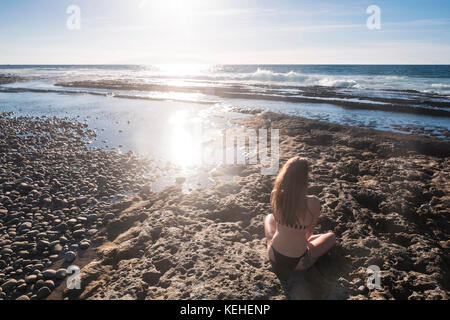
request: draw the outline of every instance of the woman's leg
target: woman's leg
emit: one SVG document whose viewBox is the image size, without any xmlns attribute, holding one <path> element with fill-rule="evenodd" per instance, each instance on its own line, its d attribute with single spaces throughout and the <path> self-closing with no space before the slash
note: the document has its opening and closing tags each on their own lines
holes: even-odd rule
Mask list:
<svg viewBox="0 0 450 320">
<path fill-rule="evenodd" d="M 316 235 L 309 238 L 307 243 L 308 249 L 308 253 L 305 257 L 301 259 L 296 269 L 299 270 L 303 270 L 307 269 L 313 265 L 317 260 L 320 257 L 330 250 L 334 246 L 336 242 L 336 238 L 333 232 L 328 233 Z"/>
<path fill-rule="evenodd" d="M 313 235 L 308 238 L 307 242 L 311 242 L 321 236 L 321 234 L 315 234 L 317 235 Z"/>
<path fill-rule="evenodd" d="M 335 233 L 330 232 L 325 234 L 321 234 L 316 238 L 311 241 L 308 242 L 308 248 L 311 255 L 314 259 L 318 259 L 319 257 L 323 255 L 327 252 L 334 246 L 336 242 L 336 238 L 334 234 Z"/>
<path fill-rule="evenodd" d="M 269 248 L 270 245 L 273 237 L 276 231 L 276 223 L 273 214 L 270 214 L 266 216 L 264 222 L 265 234 L 267 241 L 267 247 Z"/>
</svg>

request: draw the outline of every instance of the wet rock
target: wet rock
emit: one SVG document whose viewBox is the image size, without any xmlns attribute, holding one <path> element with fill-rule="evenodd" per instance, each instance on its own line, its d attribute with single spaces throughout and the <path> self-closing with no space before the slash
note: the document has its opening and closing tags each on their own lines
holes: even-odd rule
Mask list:
<svg viewBox="0 0 450 320">
<path fill-rule="evenodd" d="M 58 269 L 56 273 L 56 279 L 61 280 L 65 278 L 66 276 L 66 269 L 60 268 L 62 269 Z"/>
<path fill-rule="evenodd" d="M 54 281 L 52 280 L 46 280 L 45 282 L 44 280 L 43 286 L 49 288 L 51 290 L 53 290 L 55 287 Z"/>
<path fill-rule="evenodd" d="M 44 270 L 43 273 L 42 273 L 45 279 L 54 279 L 56 276 L 56 271 L 52 269 L 46 269 L 48 270 Z"/>
<path fill-rule="evenodd" d="M 75 202 L 78 206 L 83 204 L 87 202 L 88 200 L 88 198 L 86 197 L 81 197 L 77 199 L 76 198 Z"/>
<path fill-rule="evenodd" d="M 104 222 L 106 223 L 111 220 L 114 219 L 115 215 L 112 213 L 107 213 L 104 217 Z"/>
<path fill-rule="evenodd" d="M 17 230 L 20 233 L 24 232 L 27 229 L 31 229 L 32 227 L 32 226 L 31 222 L 25 222 L 19 226 Z"/>
<path fill-rule="evenodd" d="M 69 263 L 73 262 L 74 261 L 76 257 L 76 253 L 72 251 L 68 251 L 65 255 L 65 261 Z"/>
<path fill-rule="evenodd" d="M 35 283 L 37 280 L 37 275 L 30 275 L 26 277 L 25 278 L 26 283 Z"/>
<path fill-rule="evenodd" d="M 42 251 L 48 248 L 50 245 L 49 241 L 43 240 L 39 240 L 37 244 L 37 249 L 41 251 Z"/>
<path fill-rule="evenodd" d="M 5 292 L 9 291 L 17 285 L 17 280 L 13 279 L 10 279 L 1 285 L 2 290 Z"/>
<path fill-rule="evenodd" d="M 79 245 L 80 249 L 85 250 L 86 250 L 90 247 L 90 243 L 87 241 L 81 241 Z"/>
<path fill-rule="evenodd" d="M 86 229 L 81 229 L 77 230 L 72 233 L 73 237 L 78 238 L 79 238 L 83 237 L 86 231 L 84 230 Z"/>
<path fill-rule="evenodd" d="M 43 299 L 49 296 L 51 292 L 51 290 L 47 287 L 42 287 L 38 290 L 37 294 L 37 298 L 39 299 Z"/>
<path fill-rule="evenodd" d="M 32 190 L 33 190 L 33 186 L 30 185 L 26 183 L 20 183 L 20 186 L 19 184 L 18 188 L 23 194 L 27 194 L 28 193 Z"/>
<path fill-rule="evenodd" d="M 92 237 L 93 236 L 99 231 L 96 229 L 90 229 L 87 231 L 87 235 Z"/>
</svg>

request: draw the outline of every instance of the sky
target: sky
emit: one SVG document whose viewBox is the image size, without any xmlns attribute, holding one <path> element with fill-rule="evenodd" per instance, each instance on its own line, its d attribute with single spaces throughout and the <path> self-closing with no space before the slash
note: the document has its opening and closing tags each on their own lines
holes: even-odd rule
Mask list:
<svg viewBox="0 0 450 320">
<path fill-rule="evenodd" d="M 0 64 L 161 64 L 166 63 L 207 64 L 217 63 L 236 64 L 450 64 L 450 1 L 426 0 L 357 1 L 335 0 L 308 1 L 297 0 L 65 0 L 18 0 L 0 2 Z M 371 14 L 366 13 L 370 5 L 376 5 L 380 10 L 380 29 L 369 29 L 366 23 Z M 73 11 L 67 11 L 72 4 L 80 10 L 79 19 Z M 79 29 L 73 28 L 79 22 Z"/>
</svg>

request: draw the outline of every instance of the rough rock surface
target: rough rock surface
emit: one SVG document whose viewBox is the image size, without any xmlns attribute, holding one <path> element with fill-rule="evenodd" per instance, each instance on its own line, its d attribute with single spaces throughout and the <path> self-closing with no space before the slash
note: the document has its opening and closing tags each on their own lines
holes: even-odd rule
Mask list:
<svg viewBox="0 0 450 320">
<path fill-rule="evenodd" d="M 0 85 L 12 83 L 19 81 L 25 80 L 24 79 L 24 78 L 16 76 L 17 75 L 7 74 L 0 74 Z"/>
<path fill-rule="evenodd" d="M 263 113 L 242 121 L 246 126 L 254 128 L 267 127 L 281 129 L 281 164 L 295 154 L 308 157 L 312 164 L 309 192 L 321 198 L 322 212 L 316 232 L 334 231 L 338 239 L 337 245 L 308 271 L 295 273 L 287 283 L 281 283 L 271 271 L 265 249 L 263 217 L 270 212 L 269 198 L 274 176 L 261 176 L 259 167 L 247 165 L 225 166 L 218 170 L 217 176 L 234 173 L 233 181 L 217 182 L 215 186 L 183 194 L 180 186 L 170 187 L 158 193 L 145 192 L 126 209 L 115 208 L 114 217 L 105 229 L 96 236 L 104 244 L 97 249 L 97 257 L 82 269 L 82 288 L 79 292 L 65 291 L 66 296 L 87 299 L 443 299 L 449 298 L 450 278 L 449 243 L 450 168 L 449 164 L 450 144 L 441 141 L 408 135 L 360 129 L 268 113 Z M 372 264 L 381 268 L 381 290 L 367 290 L 367 268 Z"/>
</svg>

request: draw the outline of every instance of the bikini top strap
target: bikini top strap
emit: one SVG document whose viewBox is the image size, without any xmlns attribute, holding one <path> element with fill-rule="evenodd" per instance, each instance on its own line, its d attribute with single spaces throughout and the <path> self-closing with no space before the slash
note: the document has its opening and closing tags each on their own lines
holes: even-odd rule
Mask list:
<svg viewBox="0 0 450 320">
<path fill-rule="evenodd" d="M 297 229 L 301 229 L 306 230 L 312 224 L 314 223 L 314 216 L 311 210 L 309 208 L 307 203 L 306 206 L 306 207 L 309 212 L 311 215 L 313 219 L 313 220 L 310 225 L 304 225 L 300 224 L 298 221 L 294 224 L 286 224 L 281 221 L 281 219 L 280 219 L 275 216 L 274 216 L 277 223 L 291 228 Z"/>
</svg>

